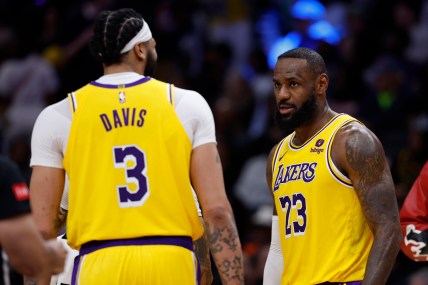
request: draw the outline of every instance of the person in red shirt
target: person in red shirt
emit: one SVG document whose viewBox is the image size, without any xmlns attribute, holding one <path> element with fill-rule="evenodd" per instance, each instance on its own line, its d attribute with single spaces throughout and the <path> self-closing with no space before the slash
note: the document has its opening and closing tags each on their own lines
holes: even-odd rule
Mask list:
<svg viewBox="0 0 428 285">
<path fill-rule="evenodd" d="M 400 211 L 400 219 L 403 235 L 403 241 L 401 247 L 401 249 L 406 256 L 415 261 L 428 261 L 428 180 L 428 160 L 424 165 L 417 178 L 413 184 L 406 198 Z"/>
</svg>

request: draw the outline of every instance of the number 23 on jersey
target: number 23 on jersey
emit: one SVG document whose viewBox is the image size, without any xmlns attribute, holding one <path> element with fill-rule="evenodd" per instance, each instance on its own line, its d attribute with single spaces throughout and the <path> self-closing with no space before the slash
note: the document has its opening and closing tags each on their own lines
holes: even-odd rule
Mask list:
<svg viewBox="0 0 428 285">
<path fill-rule="evenodd" d="M 305 196 L 301 193 L 296 193 L 291 195 L 287 195 L 279 197 L 279 201 L 281 206 L 282 211 L 285 213 L 285 237 L 288 238 L 292 236 L 300 236 L 305 234 L 307 222 L 306 207 L 306 200 Z"/>
</svg>

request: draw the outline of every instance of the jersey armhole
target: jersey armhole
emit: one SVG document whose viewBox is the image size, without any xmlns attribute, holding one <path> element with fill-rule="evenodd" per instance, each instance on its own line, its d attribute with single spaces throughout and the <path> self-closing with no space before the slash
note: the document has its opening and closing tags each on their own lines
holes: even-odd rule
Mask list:
<svg viewBox="0 0 428 285">
<path fill-rule="evenodd" d="M 74 115 L 74 114 L 77 108 L 77 100 L 74 92 L 72 92 L 68 94 L 68 96 L 70 107 L 71 113 L 73 117 Z"/>
<path fill-rule="evenodd" d="M 332 133 L 327 146 L 327 152 L 326 150 L 327 157 L 326 157 L 328 169 L 333 178 L 334 178 L 340 183 L 348 187 L 353 187 L 351 180 L 346 175 L 341 172 L 335 164 L 331 156 L 331 151 L 333 142 L 336 135 L 339 129 L 344 126 L 352 122 L 358 122 L 358 121 L 354 119 L 350 119 L 345 121 Z"/>
<path fill-rule="evenodd" d="M 174 90 L 174 85 L 172 84 L 167 84 L 167 98 L 169 102 L 170 102 L 173 107 L 175 107 L 175 103 Z"/>
<path fill-rule="evenodd" d="M 275 150 L 273 158 L 271 164 L 271 168 L 272 174 L 273 176 L 274 172 L 278 159 L 278 156 L 281 150 L 284 143 L 287 139 L 287 137 L 286 137 L 281 141 L 279 142 Z"/>
</svg>

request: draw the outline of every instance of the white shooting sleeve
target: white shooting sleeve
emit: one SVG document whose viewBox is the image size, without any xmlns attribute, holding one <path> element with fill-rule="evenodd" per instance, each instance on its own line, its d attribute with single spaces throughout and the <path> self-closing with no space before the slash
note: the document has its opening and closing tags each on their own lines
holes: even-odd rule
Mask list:
<svg viewBox="0 0 428 285">
<path fill-rule="evenodd" d="M 263 285 L 281 285 L 281 279 L 283 271 L 284 263 L 283 259 L 281 246 L 280 242 L 278 220 L 278 216 L 272 216 L 271 244 L 265 266 L 264 270 Z"/>
</svg>

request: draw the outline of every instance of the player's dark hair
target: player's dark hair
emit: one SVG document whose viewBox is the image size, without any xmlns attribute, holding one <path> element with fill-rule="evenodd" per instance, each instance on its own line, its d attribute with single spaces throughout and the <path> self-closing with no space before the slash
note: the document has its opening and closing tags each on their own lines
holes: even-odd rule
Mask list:
<svg viewBox="0 0 428 285">
<path fill-rule="evenodd" d="M 105 11 L 100 14 L 95 21 L 93 27 L 93 34 L 89 45 L 90 51 L 93 57 L 108 66 L 120 62 L 122 55 L 120 52 L 129 41 L 140 31 L 144 24 L 142 16 L 139 13 L 132 9 L 126 8 L 125 8 L 114 11 Z"/>
<path fill-rule="evenodd" d="M 296 58 L 305 59 L 307 62 L 307 67 L 310 72 L 314 75 L 317 76 L 323 73 L 327 73 L 326 65 L 325 64 L 324 60 L 320 54 L 313 50 L 308 48 L 302 47 L 301 47 L 289 50 L 278 56 L 278 60 L 284 58 Z"/>
</svg>

